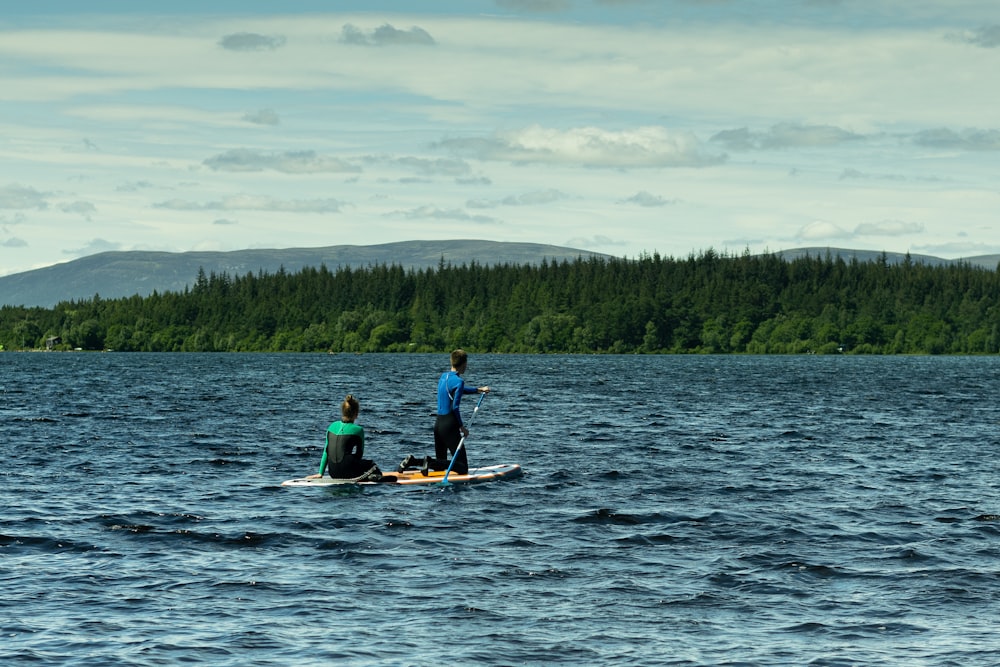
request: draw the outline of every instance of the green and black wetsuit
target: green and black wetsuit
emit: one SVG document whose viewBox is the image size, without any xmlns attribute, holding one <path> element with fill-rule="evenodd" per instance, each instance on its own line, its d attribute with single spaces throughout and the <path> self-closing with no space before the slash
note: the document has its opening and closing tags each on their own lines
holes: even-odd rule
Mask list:
<svg viewBox="0 0 1000 667">
<path fill-rule="evenodd" d="M 364 446 L 364 429 L 355 423 L 338 421 L 329 426 L 327 432 L 327 443 L 320 463 L 319 474 L 323 475 L 328 468 L 330 477 L 341 479 L 353 479 L 365 474 L 375 466 L 374 462 L 363 458 Z"/>
</svg>

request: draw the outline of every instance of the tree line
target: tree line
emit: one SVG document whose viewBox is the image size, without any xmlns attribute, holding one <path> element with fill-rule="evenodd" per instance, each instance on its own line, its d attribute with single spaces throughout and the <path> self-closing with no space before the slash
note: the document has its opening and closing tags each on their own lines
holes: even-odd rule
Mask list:
<svg viewBox="0 0 1000 667">
<path fill-rule="evenodd" d="M 201 271 L 186 290 L 112 299 L 93 298 L 63 302 L 51 308 L 0 307 L 0 346 L 8 350 L 40 348 L 133 351 L 441 352 L 460 347 L 476 352 L 522 353 L 989 354 L 1000 352 L 1000 272 L 962 263 L 931 265 L 906 260 L 892 265 L 883 253 L 877 261 L 859 262 L 829 255 L 786 260 L 776 255 L 726 255 L 710 250 L 679 259 L 652 254 L 633 259 L 590 258 L 528 265 L 447 264 L 442 260 L 436 268 L 408 270 L 394 264 L 331 270 L 325 267 L 232 276 Z"/>
</svg>

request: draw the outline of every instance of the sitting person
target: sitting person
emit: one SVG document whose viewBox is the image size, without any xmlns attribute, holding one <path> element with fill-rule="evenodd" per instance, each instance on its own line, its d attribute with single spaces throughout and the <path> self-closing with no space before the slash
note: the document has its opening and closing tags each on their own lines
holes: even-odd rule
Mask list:
<svg viewBox="0 0 1000 667">
<path fill-rule="evenodd" d="M 326 435 L 327 443 L 322 456 L 318 474 L 309 476 L 309 478 L 322 477 L 325 472 L 329 471 L 329 476 L 336 479 L 365 480 L 378 481 L 383 477 L 375 462 L 363 458 L 364 448 L 364 429 L 355 422 L 359 413 L 359 403 L 353 395 L 348 394 L 341 405 L 342 419 L 329 425 Z"/>
</svg>

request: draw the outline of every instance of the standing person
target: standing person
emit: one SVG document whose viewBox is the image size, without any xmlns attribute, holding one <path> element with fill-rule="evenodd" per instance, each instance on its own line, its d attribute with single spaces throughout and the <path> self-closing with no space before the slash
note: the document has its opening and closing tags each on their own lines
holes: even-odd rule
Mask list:
<svg viewBox="0 0 1000 667">
<path fill-rule="evenodd" d="M 464 350 L 456 349 L 450 354 L 451 368 L 440 376 L 437 391 L 437 414 L 434 428 L 435 458 L 425 457 L 421 471 L 425 476 L 429 470 L 446 470 L 449 465 L 449 455 L 457 457 L 452 470 L 458 474 L 467 474 L 469 468 L 464 445 L 459 451 L 458 446 L 462 439 L 468 437 L 469 432 L 463 423 L 460 411 L 461 398 L 465 394 L 488 393 L 491 387 L 466 387 L 461 375 L 467 370 L 468 356 Z"/>
<path fill-rule="evenodd" d="M 328 469 L 330 477 L 337 479 L 348 479 L 360 481 L 366 478 L 377 482 L 382 476 L 381 472 L 372 460 L 363 459 L 364 447 L 364 429 L 355 423 L 359 413 L 359 402 L 353 395 L 348 394 L 341 405 L 342 420 L 331 423 L 326 432 L 327 443 L 323 453 L 318 474 L 310 476 L 311 479 L 321 477 Z"/>
<path fill-rule="evenodd" d="M 426 476 L 430 470 L 447 470 L 450 463 L 449 455 L 458 456 L 452 469 L 456 474 L 467 474 L 469 469 L 465 447 L 455 453 L 463 437 L 467 437 L 469 433 L 462 420 L 460 409 L 461 397 L 466 394 L 489 393 L 490 387 L 466 387 L 461 375 L 465 372 L 468 364 L 468 355 L 463 349 L 456 349 L 450 354 L 451 368 L 440 376 L 437 391 L 437 414 L 434 427 L 435 457 L 428 456 L 421 460 L 409 454 L 400 464 L 398 469 L 401 473 L 407 468 L 422 463 L 421 472 Z"/>
</svg>

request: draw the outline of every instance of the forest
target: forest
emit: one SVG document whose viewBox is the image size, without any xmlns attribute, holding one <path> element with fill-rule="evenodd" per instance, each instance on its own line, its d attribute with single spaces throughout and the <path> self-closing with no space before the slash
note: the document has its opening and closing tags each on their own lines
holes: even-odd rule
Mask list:
<svg viewBox="0 0 1000 667">
<path fill-rule="evenodd" d="M 775 255 L 726 255 L 710 250 L 678 259 L 652 254 L 633 259 L 592 258 L 524 265 L 439 264 L 436 268 L 409 270 L 393 265 L 375 265 L 362 269 L 317 267 L 295 272 L 251 273 L 241 276 L 200 272 L 186 290 L 114 299 L 93 298 L 59 303 L 54 308 L 0 307 L 0 349 L 103 350 L 169 352 L 439 352 L 461 347 L 473 352 L 521 353 L 904 354 L 994 354 L 1000 351 L 1000 272 L 960 263 L 929 265 L 906 259 L 902 262 L 846 260 L 828 255 L 787 260 Z"/>
</svg>

